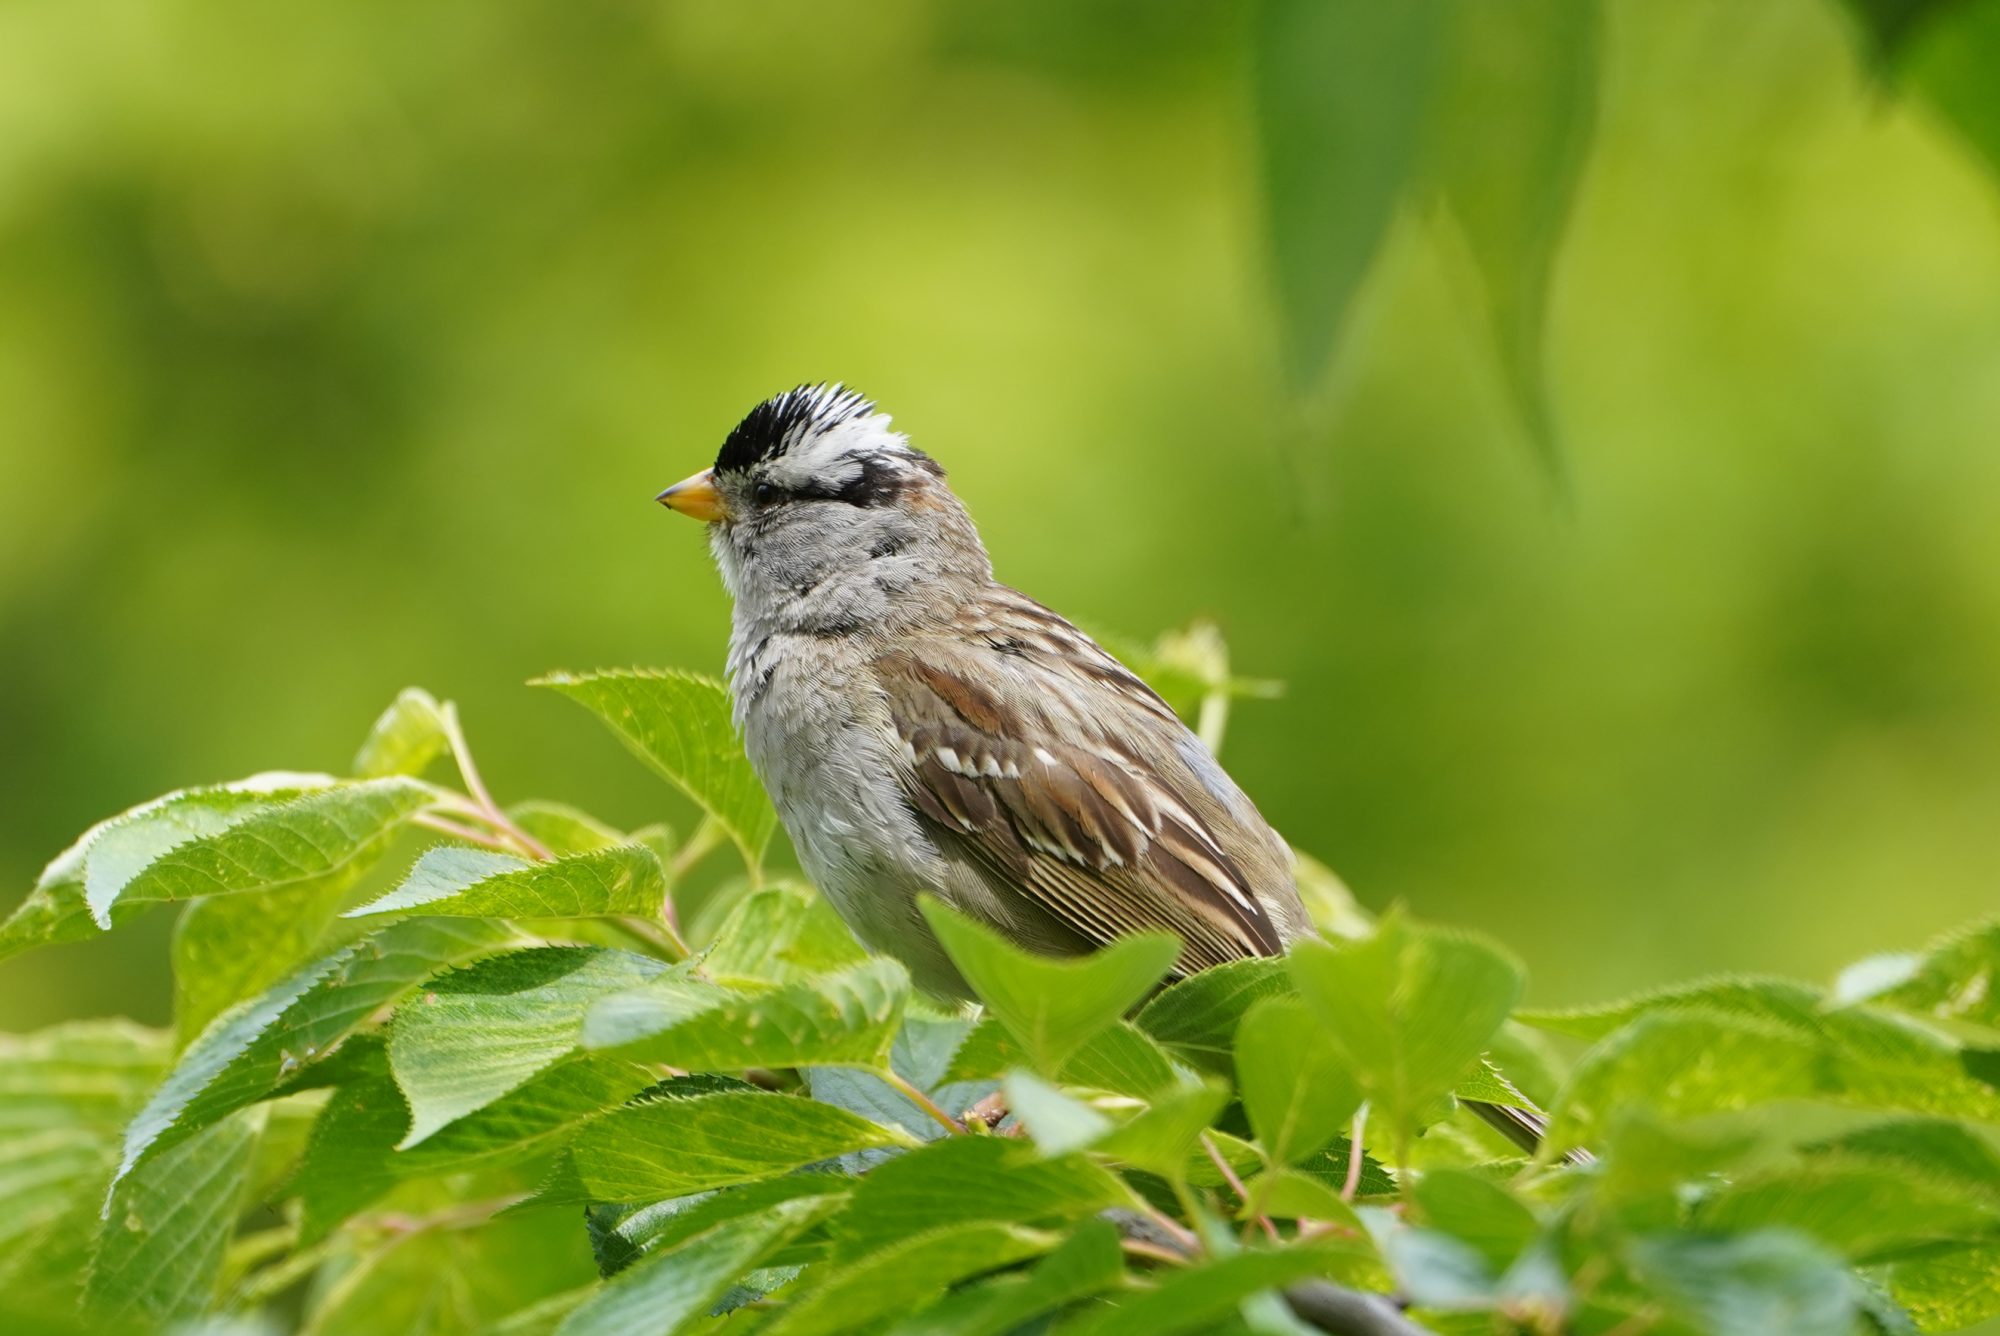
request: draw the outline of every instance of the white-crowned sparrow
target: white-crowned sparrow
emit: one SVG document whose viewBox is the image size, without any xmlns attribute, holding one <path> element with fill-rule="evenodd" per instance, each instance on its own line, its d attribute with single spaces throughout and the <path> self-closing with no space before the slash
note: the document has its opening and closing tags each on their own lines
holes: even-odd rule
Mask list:
<svg viewBox="0 0 2000 1336">
<path fill-rule="evenodd" d="M 917 909 L 918 895 L 929 892 L 1029 948 L 1061 955 L 1093 949 L 1131 931 L 1169 930 L 1182 939 L 1179 973 L 1278 952 L 1312 927 L 1296 889 L 1290 851 L 1203 743 L 1148 686 L 1061 616 L 994 579 L 986 548 L 938 464 L 907 441 L 861 394 L 838 386 L 803 386 L 757 405 L 727 437 L 713 466 L 659 494 L 663 505 L 709 523 L 710 544 L 735 607 L 727 664 L 737 726 L 805 868 L 864 945 L 902 959 L 923 989 L 962 998 L 968 989 Z"/>
</svg>

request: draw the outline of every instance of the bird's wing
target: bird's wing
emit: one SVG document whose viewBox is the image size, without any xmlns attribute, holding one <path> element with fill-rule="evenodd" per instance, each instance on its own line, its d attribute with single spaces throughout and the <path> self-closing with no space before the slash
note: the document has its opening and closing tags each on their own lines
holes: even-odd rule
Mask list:
<svg viewBox="0 0 2000 1336">
<path fill-rule="evenodd" d="M 1282 950 L 1280 933 L 1218 831 L 1213 801 L 1198 793 L 1199 780 L 1177 749 L 1186 730 L 1164 703 L 1111 657 L 1054 614 L 1023 598 L 999 612 L 981 611 L 982 624 L 885 654 L 872 665 L 900 743 L 899 776 L 912 808 L 948 846 L 963 848 L 997 882 L 1018 889 L 1081 938 L 1100 945 L 1131 932 L 1164 929 L 1181 936 L 1183 972 Z"/>
</svg>

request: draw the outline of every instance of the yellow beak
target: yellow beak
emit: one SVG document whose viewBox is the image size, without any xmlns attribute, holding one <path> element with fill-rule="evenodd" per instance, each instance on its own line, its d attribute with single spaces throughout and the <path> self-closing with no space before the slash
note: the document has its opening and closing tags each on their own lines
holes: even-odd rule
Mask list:
<svg viewBox="0 0 2000 1336">
<path fill-rule="evenodd" d="M 712 522 L 729 518 L 722 498 L 713 483 L 712 470 L 704 470 L 662 491 L 656 499 L 663 505 L 677 512 L 701 521 Z"/>
</svg>

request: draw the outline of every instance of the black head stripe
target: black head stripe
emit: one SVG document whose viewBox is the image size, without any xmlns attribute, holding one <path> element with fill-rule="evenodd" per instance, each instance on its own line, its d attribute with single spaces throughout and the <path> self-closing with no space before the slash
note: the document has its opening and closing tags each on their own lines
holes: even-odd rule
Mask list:
<svg viewBox="0 0 2000 1336">
<path fill-rule="evenodd" d="M 732 430 L 721 448 L 714 466 L 717 472 L 743 472 L 762 461 L 781 456 L 807 438 L 839 424 L 874 412 L 874 404 L 860 393 L 837 384 L 801 386 L 760 403 Z"/>
<path fill-rule="evenodd" d="M 794 500 L 834 500 L 858 507 L 874 507 L 890 504 L 916 481 L 914 477 L 897 463 L 876 455 L 864 455 L 854 458 L 858 468 L 853 475 L 836 485 L 813 484 L 794 488 L 789 495 Z M 909 462 L 914 465 L 919 457 L 927 464 L 929 459 L 911 450 Z"/>
</svg>

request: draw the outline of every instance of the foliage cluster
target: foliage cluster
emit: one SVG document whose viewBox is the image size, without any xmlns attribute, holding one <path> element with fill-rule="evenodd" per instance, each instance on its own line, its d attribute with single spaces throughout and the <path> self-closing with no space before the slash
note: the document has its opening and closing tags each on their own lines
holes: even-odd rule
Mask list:
<svg viewBox="0 0 2000 1336">
<path fill-rule="evenodd" d="M 934 904 L 925 911 L 985 1004 L 968 1014 L 914 997 L 899 965 L 864 953 L 811 888 L 763 871 L 774 816 L 734 742 L 722 688 L 686 673 L 620 670 L 543 679 L 594 714 L 706 815 L 686 839 L 658 827 L 626 833 L 551 801 L 499 805 L 478 776 L 453 707 L 412 689 L 382 715 L 345 778 L 280 773 L 172 794 L 97 825 L 54 861 L 0 935 L 6 953 L 107 930 L 161 902 L 185 902 L 173 941 L 178 1023 L 170 1034 L 115 1021 L 71 1023 L 0 1041 L 0 1312 L 15 1330 L 600 1333 L 1013 1333 L 1440 1331 L 1818 1333 L 1946 1331 L 2000 1311 L 2000 1005 L 1991 991 L 2000 927 L 1856 966 L 1831 991 L 1777 978 L 1717 978 L 1583 1012 L 1518 1011 L 1523 971 L 1502 947 L 1393 913 L 1372 923 L 1309 858 L 1303 880 L 1324 933 L 1291 953 L 1163 984 L 1175 944 L 1141 936 L 1079 961 L 1037 960 Z M 1166 641 L 1141 664 L 1216 736 L 1229 698 L 1261 689 L 1229 678 L 1218 641 L 1199 635 Z M 1461 1108 L 1463 1098 L 1550 1110 L 1547 1145 L 1526 1159 Z M 451 756 L 461 787 L 422 777 Z M 688 891 L 725 858 L 741 868 Z"/>
</svg>

